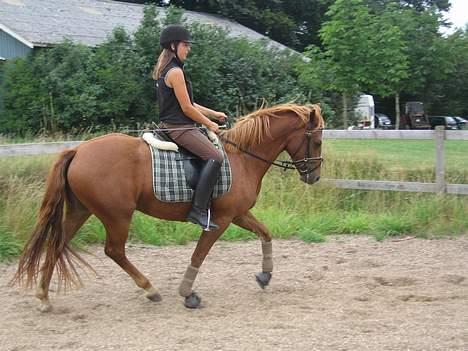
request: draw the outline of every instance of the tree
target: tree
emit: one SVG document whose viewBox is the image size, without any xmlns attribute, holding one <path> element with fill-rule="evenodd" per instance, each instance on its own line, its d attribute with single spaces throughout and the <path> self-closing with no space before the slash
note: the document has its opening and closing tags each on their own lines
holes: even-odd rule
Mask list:
<svg viewBox="0 0 468 351">
<path fill-rule="evenodd" d="M 409 63 L 407 54 L 405 51 L 407 44 L 404 40 L 403 33 L 397 25 L 400 14 L 399 8 L 393 4 L 389 4 L 379 16 L 374 16 L 373 21 L 369 24 L 372 35 L 370 42 L 372 43 L 369 52 L 371 59 L 369 63 L 371 72 L 368 86 L 369 90 L 382 97 L 386 97 L 391 95 L 395 97 L 395 105 L 396 127 L 398 129 L 400 121 L 400 94 L 404 87 L 404 79 L 408 77 L 408 69 Z"/>
<path fill-rule="evenodd" d="M 414 10 L 418 12 L 424 12 L 433 8 L 434 8 L 438 11 L 447 11 L 450 9 L 451 5 L 449 0 L 367 0 L 367 5 L 374 9 L 377 13 L 383 10 L 389 5 L 394 5 L 402 9 L 410 9 Z"/>
<path fill-rule="evenodd" d="M 371 75 L 370 68 L 374 65 L 369 65 L 369 61 L 370 57 L 369 52 L 371 42 L 370 41 L 373 34 L 369 25 L 372 21 L 372 17 L 362 0 L 337 0 L 330 8 L 327 15 L 330 19 L 323 24 L 320 34 L 325 50 L 325 57 L 328 63 L 329 74 L 333 77 L 330 83 L 330 88 L 342 93 L 343 117 L 343 127 L 347 129 L 348 123 L 348 97 L 354 93 L 361 90 L 369 84 L 369 78 Z"/>
<path fill-rule="evenodd" d="M 302 51 L 307 45 L 314 44 L 319 45 L 320 41 L 318 35 L 323 16 L 333 0 L 296 0 L 292 1 L 284 0 L 267 1 L 251 0 L 229 1 L 200 0 L 198 1 L 176 0 L 164 1 L 166 0 L 152 1 L 160 6 L 174 5 L 182 7 L 187 10 L 205 12 L 220 15 L 234 20 L 289 47 Z"/>
<path fill-rule="evenodd" d="M 0 111 L 0 127 L 3 133 L 7 132 L 17 131 L 24 132 L 32 129 L 35 130 L 39 129 L 41 121 L 46 117 L 43 113 L 44 103 L 47 99 L 40 86 L 40 81 L 37 72 L 35 72 L 32 64 L 33 60 L 31 56 L 28 57 L 11 60 L 3 64 L 2 71 L 3 77 L 0 92 L 2 99 L 2 108 Z"/>
<path fill-rule="evenodd" d="M 431 94 L 432 108 L 433 114 L 468 116 L 468 86 L 465 82 L 468 82 L 468 27 L 463 30 L 459 30 L 447 37 L 441 40 L 443 47 L 439 50 L 449 53 L 446 63 L 447 71 L 445 77 L 432 85 Z"/>
<path fill-rule="evenodd" d="M 399 11 L 398 7 L 393 4 L 388 5 L 384 12 L 377 15 L 371 13 L 363 0 L 353 0 L 349 1 L 337 0 L 327 13 L 329 20 L 325 22 L 321 30 L 321 36 L 325 49 L 323 53 L 315 47 L 309 47 L 306 53 L 312 60 L 317 58 L 321 65 L 314 64 L 305 69 L 301 77 L 310 76 L 305 80 L 317 79 L 329 90 L 339 91 L 342 95 L 343 115 L 343 125 L 346 129 L 348 122 L 348 98 L 359 91 L 371 91 L 382 96 L 395 95 L 397 101 L 396 108 L 398 115 L 399 93 L 402 89 L 402 81 L 407 75 L 408 60 L 404 50 L 406 46 L 401 30 L 394 23 Z M 322 67 L 321 72 L 317 71 L 317 67 Z"/>
</svg>

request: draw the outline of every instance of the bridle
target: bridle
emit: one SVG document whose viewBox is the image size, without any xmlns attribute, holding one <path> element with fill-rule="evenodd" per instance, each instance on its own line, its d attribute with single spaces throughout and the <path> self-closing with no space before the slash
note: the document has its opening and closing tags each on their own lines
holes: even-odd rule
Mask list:
<svg viewBox="0 0 468 351">
<path fill-rule="evenodd" d="M 322 156 L 314 157 L 310 157 L 310 146 L 312 139 L 312 134 L 315 132 L 322 132 L 323 128 L 315 129 L 311 128 L 306 128 L 305 133 L 305 137 L 294 153 L 290 156 L 294 161 L 283 161 L 294 165 L 301 175 L 305 175 L 309 174 L 313 172 L 318 168 L 319 168 L 324 160 Z M 306 141 L 307 141 L 306 154 L 304 158 L 298 160 L 294 160 L 295 155 L 299 152 Z M 312 168 L 309 168 L 309 165 L 314 162 L 318 162 L 316 166 Z M 307 123 L 310 124 L 310 121 Z"/>
<path fill-rule="evenodd" d="M 314 157 L 310 157 L 310 145 L 312 138 L 312 134 L 315 132 L 322 132 L 322 129 L 314 129 L 310 127 L 305 129 L 305 136 L 301 143 L 293 154 L 291 155 L 292 161 L 287 160 L 281 161 L 270 161 L 252 153 L 251 152 L 240 147 L 235 143 L 227 139 L 222 136 L 219 136 L 224 142 L 234 146 L 240 151 L 246 154 L 262 161 L 266 163 L 271 165 L 276 166 L 285 170 L 292 170 L 297 169 L 301 175 L 306 175 L 311 173 L 321 166 L 322 162 L 324 160 L 322 156 Z M 294 160 L 294 156 L 298 153 L 306 141 L 307 144 L 306 154 L 304 158 L 298 160 Z M 316 166 L 310 169 L 309 170 L 309 165 L 314 162 L 319 162 Z"/>
</svg>

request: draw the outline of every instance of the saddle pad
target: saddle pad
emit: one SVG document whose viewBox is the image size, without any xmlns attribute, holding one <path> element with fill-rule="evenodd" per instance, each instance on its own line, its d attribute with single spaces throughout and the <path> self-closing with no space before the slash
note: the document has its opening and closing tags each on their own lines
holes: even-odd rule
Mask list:
<svg viewBox="0 0 468 351">
<path fill-rule="evenodd" d="M 162 150 L 149 145 L 152 157 L 153 190 L 156 198 L 161 201 L 168 202 L 191 202 L 194 191 L 189 186 L 186 179 L 183 160 L 179 159 L 180 155 L 178 152 Z M 222 164 L 218 181 L 213 190 L 213 198 L 219 197 L 229 191 L 231 186 L 232 180 L 230 165 L 225 151 L 223 147 L 224 160 Z"/>
</svg>

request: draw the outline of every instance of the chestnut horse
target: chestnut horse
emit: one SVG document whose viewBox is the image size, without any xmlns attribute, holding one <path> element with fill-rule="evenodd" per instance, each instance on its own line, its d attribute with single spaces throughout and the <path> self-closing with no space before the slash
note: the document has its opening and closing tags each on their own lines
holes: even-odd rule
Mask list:
<svg viewBox="0 0 468 351">
<path fill-rule="evenodd" d="M 41 311 L 50 311 L 52 307 L 48 298 L 49 286 L 54 269 L 57 273 L 59 285 L 80 285 L 81 281 L 76 269 L 76 264 L 84 264 L 91 268 L 68 244 L 74 235 L 91 215 L 95 215 L 104 225 L 106 232 L 105 253 L 133 278 L 137 286 L 145 290 L 147 299 L 160 302 L 161 296 L 158 290 L 128 259 L 125 252 L 125 245 L 133 212 L 137 210 L 160 219 L 184 222 L 191 203 L 171 203 L 158 201 L 153 194 L 151 156 L 149 147 L 142 139 L 121 134 L 111 134 L 87 141 L 74 148 L 63 151 L 49 173 L 45 191 L 36 226 L 22 253 L 16 274 L 12 282 L 32 286 L 40 274 L 36 296 L 41 300 Z M 261 272 L 255 276 L 262 289 L 269 283 L 273 268 L 271 235 L 266 226 L 257 220 L 249 210 L 254 206 L 261 187 L 262 179 L 279 154 L 286 151 L 293 161 L 282 167 L 297 168 L 302 181 L 311 184 L 319 180 L 322 160 L 321 155 L 321 145 L 323 122 L 319 105 L 284 104 L 269 108 L 261 109 L 242 118 L 231 129 L 221 133 L 232 170 L 233 181 L 229 192 L 212 202 L 212 214 L 219 227 L 217 231 L 205 231 L 201 234 L 179 289 L 180 295 L 185 298 L 185 305 L 190 308 L 199 307 L 201 298 L 191 289 L 199 269 L 212 246 L 231 223 L 235 224 L 258 235 L 262 242 L 263 259 Z"/>
</svg>

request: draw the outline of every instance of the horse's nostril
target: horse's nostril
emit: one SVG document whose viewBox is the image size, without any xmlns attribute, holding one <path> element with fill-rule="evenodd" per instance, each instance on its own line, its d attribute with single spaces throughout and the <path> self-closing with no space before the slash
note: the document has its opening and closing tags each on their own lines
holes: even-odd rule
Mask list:
<svg viewBox="0 0 468 351">
<path fill-rule="evenodd" d="M 315 180 L 315 182 L 318 182 L 320 180 L 320 176 L 317 176 Z"/>
</svg>

